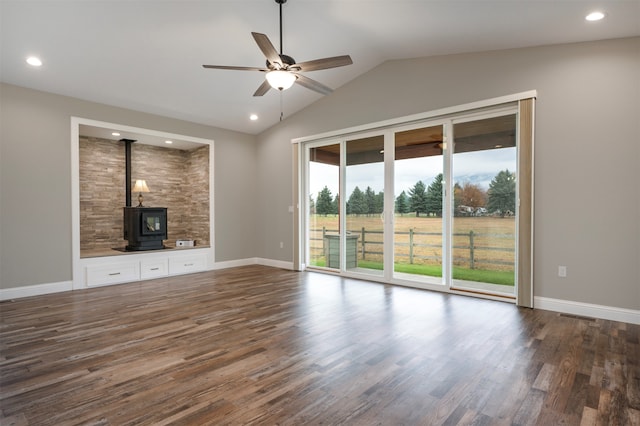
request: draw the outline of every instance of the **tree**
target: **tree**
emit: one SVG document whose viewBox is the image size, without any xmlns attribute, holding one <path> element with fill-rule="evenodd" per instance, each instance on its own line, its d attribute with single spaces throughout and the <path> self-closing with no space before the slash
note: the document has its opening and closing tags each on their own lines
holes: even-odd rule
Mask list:
<svg viewBox="0 0 640 426">
<path fill-rule="evenodd" d="M 462 201 L 462 188 L 459 183 L 456 182 L 453 189 L 454 193 L 454 214 L 457 214 L 459 205 L 465 205 Z"/>
<path fill-rule="evenodd" d="M 426 208 L 426 212 L 429 214 L 433 214 L 441 218 L 442 214 L 443 183 L 443 174 L 441 173 L 435 177 L 433 181 L 429 186 L 426 193 L 426 198 L 425 202 Z"/>
<path fill-rule="evenodd" d="M 367 213 L 367 205 L 364 193 L 356 186 L 354 189 L 347 202 L 347 214 L 354 214 L 358 215 Z"/>
<path fill-rule="evenodd" d="M 415 211 L 417 217 L 419 217 L 419 214 L 427 211 L 426 204 L 426 192 L 425 185 L 422 181 L 418 181 L 414 186 L 408 190 L 409 194 L 409 206 L 411 211 Z"/>
<path fill-rule="evenodd" d="M 384 210 L 384 192 L 382 191 L 375 195 L 375 208 L 374 213 L 377 214 L 381 214 Z"/>
<path fill-rule="evenodd" d="M 409 199 L 405 192 L 406 191 L 402 191 L 398 197 L 396 198 L 395 205 L 395 212 L 400 214 L 402 215 L 409 212 L 410 211 L 409 204 Z"/>
<path fill-rule="evenodd" d="M 365 191 L 365 200 L 367 205 L 367 209 L 366 214 L 370 215 L 376 213 L 376 196 L 375 191 L 374 191 L 368 186 Z"/>
<path fill-rule="evenodd" d="M 316 212 L 315 202 L 311 196 L 309 196 L 309 210 L 310 214 L 315 214 Z"/>
<path fill-rule="evenodd" d="M 336 194 L 336 195 L 332 203 L 331 213 L 337 215 L 339 212 L 339 207 L 340 203 L 339 198 L 339 194 Z"/>
<path fill-rule="evenodd" d="M 317 214 L 326 215 L 333 213 L 332 208 L 332 204 L 333 198 L 330 190 L 325 186 L 318 195 L 316 202 L 316 206 L 315 206 Z"/>
<path fill-rule="evenodd" d="M 485 206 L 487 201 L 487 195 L 485 191 L 480 187 L 478 185 L 467 182 L 461 187 L 461 204 L 467 206 L 476 208 Z"/>
<path fill-rule="evenodd" d="M 499 212 L 500 216 L 503 217 L 509 212 L 515 212 L 516 192 L 516 176 L 507 169 L 499 172 L 491 182 L 487 193 L 488 197 L 487 209 L 491 212 Z"/>
</svg>

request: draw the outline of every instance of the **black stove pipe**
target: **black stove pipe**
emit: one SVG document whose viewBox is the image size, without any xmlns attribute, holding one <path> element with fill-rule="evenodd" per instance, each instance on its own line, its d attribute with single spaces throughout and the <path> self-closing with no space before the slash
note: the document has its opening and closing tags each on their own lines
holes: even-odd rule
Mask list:
<svg viewBox="0 0 640 426">
<path fill-rule="evenodd" d="M 131 145 L 137 140 L 127 139 L 122 138 L 120 141 L 125 143 L 125 195 L 125 207 L 132 207 L 131 196 Z"/>
</svg>

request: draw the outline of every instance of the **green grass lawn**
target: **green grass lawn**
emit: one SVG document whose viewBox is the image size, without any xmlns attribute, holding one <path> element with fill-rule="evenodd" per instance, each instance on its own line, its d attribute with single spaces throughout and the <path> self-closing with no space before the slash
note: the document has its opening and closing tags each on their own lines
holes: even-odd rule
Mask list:
<svg viewBox="0 0 640 426">
<path fill-rule="evenodd" d="M 499 271 L 476 269 L 470 269 L 458 267 L 453 267 L 453 278 L 461 280 L 482 282 L 508 286 L 514 286 L 514 273 L 511 271 Z M 442 277 L 442 270 L 441 266 L 433 265 L 408 264 L 402 263 L 394 263 L 394 270 L 395 272 L 438 277 Z M 358 267 L 379 270 L 383 269 L 382 263 L 377 262 L 358 260 Z M 325 263 L 324 259 L 319 259 L 311 264 L 313 266 L 325 267 Z"/>
</svg>

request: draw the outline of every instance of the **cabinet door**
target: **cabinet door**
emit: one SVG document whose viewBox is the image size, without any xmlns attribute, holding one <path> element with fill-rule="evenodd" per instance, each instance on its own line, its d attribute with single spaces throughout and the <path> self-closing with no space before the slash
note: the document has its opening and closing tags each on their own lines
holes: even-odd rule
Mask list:
<svg viewBox="0 0 640 426">
<path fill-rule="evenodd" d="M 168 275 L 168 261 L 165 257 L 165 259 L 145 260 L 141 261 L 141 279 L 149 279 L 161 277 Z"/>
<path fill-rule="evenodd" d="M 106 265 L 102 265 L 86 266 L 86 277 L 87 287 L 96 286 L 136 281 L 140 279 L 139 262 L 127 262 L 125 263 L 117 263 Z"/>
<path fill-rule="evenodd" d="M 182 274 L 204 271 L 206 268 L 206 255 L 203 254 L 197 255 L 192 254 L 190 255 L 181 256 L 177 257 L 173 257 L 169 259 L 169 275 Z"/>
</svg>

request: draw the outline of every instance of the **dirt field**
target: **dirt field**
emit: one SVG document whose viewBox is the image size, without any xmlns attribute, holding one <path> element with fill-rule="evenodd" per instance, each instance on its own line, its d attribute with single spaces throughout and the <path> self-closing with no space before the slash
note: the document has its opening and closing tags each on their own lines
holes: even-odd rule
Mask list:
<svg viewBox="0 0 640 426">
<path fill-rule="evenodd" d="M 453 222 L 454 244 L 453 253 L 455 266 L 471 267 L 470 231 L 473 231 L 473 256 L 475 268 L 494 270 L 513 270 L 515 237 L 515 218 L 479 217 L 454 217 Z M 442 256 L 442 218 L 406 216 L 401 216 L 395 215 L 395 262 L 410 263 L 409 250 L 410 232 L 413 232 L 413 264 L 440 264 Z M 367 252 L 382 252 L 382 219 L 378 216 L 347 216 L 347 230 L 360 235 L 358 242 L 359 258 L 362 259 L 362 228 L 365 228 L 365 255 L 368 260 L 381 261 L 383 256 Z M 322 257 L 322 227 L 328 232 L 338 232 L 338 216 L 315 216 L 311 217 L 311 237 L 312 257 Z"/>
</svg>

